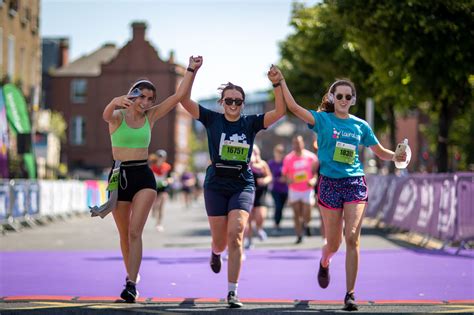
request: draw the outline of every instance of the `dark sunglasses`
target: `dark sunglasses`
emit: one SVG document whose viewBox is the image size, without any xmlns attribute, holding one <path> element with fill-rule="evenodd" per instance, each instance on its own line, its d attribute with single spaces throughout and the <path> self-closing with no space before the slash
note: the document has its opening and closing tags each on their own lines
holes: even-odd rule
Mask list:
<svg viewBox="0 0 474 315">
<path fill-rule="evenodd" d="M 235 99 L 229 98 L 225 98 L 224 101 L 226 105 L 230 105 L 235 104 L 237 106 L 239 106 L 243 104 L 243 100 L 241 99 Z"/>
<path fill-rule="evenodd" d="M 341 94 L 336 94 L 336 99 L 338 100 L 342 100 L 342 99 L 344 96 L 346 100 L 349 101 L 352 99 L 352 95 L 348 94 L 345 95 Z"/>
</svg>

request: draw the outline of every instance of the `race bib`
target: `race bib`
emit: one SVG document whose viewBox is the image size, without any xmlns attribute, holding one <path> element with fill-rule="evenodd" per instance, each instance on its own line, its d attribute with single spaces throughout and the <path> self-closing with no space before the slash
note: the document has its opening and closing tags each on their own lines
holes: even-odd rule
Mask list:
<svg viewBox="0 0 474 315">
<path fill-rule="evenodd" d="M 231 161 L 247 162 L 247 159 L 250 146 L 247 144 L 236 142 L 232 142 L 227 140 L 223 142 L 221 157 L 222 160 Z"/>
<path fill-rule="evenodd" d="M 299 183 L 308 181 L 308 175 L 306 171 L 299 171 L 294 174 L 294 183 Z"/>
<path fill-rule="evenodd" d="M 117 169 L 113 169 L 112 174 L 111 176 L 108 184 L 107 189 L 109 191 L 117 190 L 120 176 L 120 168 L 115 168 Z"/>
<path fill-rule="evenodd" d="M 342 142 L 338 142 L 337 141 L 336 146 L 334 153 L 333 160 L 339 162 L 349 164 L 353 164 L 355 160 L 356 150 L 356 146 Z"/>
</svg>

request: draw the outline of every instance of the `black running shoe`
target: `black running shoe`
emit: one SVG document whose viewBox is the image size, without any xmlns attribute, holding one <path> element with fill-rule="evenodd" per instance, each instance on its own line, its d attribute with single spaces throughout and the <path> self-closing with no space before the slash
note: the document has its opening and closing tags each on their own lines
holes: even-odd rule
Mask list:
<svg viewBox="0 0 474 315">
<path fill-rule="evenodd" d="M 303 237 L 302 236 L 298 236 L 296 242 L 295 240 L 295 244 L 301 244 L 303 241 Z"/>
<path fill-rule="evenodd" d="M 221 269 L 222 262 L 221 257 L 221 255 L 217 255 L 212 252 L 211 255 L 210 264 L 211 270 L 215 273 L 219 273 Z"/>
<path fill-rule="evenodd" d="M 355 301 L 354 293 L 346 293 L 344 300 L 344 304 L 345 304 L 343 309 L 347 311 L 357 311 L 358 309 L 358 307 Z"/>
<path fill-rule="evenodd" d="M 135 302 L 139 295 L 139 292 L 137 291 L 135 283 L 134 283 L 131 281 L 127 281 L 125 288 L 122 292 L 120 296 L 120 297 L 128 303 L 135 303 Z"/>
<path fill-rule="evenodd" d="M 308 226 L 305 227 L 305 233 L 307 237 L 312 236 L 311 228 Z"/>
<path fill-rule="evenodd" d="M 238 297 L 235 293 L 234 291 L 229 291 L 227 298 L 227 303 L 228 301 L 229 308 L 239 308 L 243 307 L 243 305 L 240 301 Z"/>
<path fill-rule="evenodd" d="M 321 261 L 320 264 L 317 279 L 318 277 L 318 282 L 321 288 L 323 288 L 323 289 L 328 287 L 330 281 L 329 266 L 325 268 L 321 265 Z"/>
</svg>

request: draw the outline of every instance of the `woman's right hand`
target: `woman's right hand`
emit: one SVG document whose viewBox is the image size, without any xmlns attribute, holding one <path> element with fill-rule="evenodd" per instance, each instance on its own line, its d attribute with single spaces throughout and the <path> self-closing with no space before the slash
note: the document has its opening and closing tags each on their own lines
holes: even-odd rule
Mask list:
<svg viewBox="0 0 474 315">
<path fill-rule="evenodd" d="M 113 103 L 117 106 L 121 107 L 126 109 L 134 104 L 133 100 L 132 100 L 127 96 L 129 95 L 124 95 L 115 98 Z"/>
<path fill-rule="evenodd" d="M 203 57 L 201 56 L 193 57 L 195 56 L 190 56 L 189 59 L 189 66 L 187 66 L 195 71 L 197 71 L 202 65 L 203 61 Z"/>
<path fill-rule="evenodd" d="M 276 84 L 280 82 L 282 80 L 284 80 L 284 78 L 280 70 L 276 66 L 272 65 L 267 73 L 267 75 L 272 84 Z"/>
</svg>

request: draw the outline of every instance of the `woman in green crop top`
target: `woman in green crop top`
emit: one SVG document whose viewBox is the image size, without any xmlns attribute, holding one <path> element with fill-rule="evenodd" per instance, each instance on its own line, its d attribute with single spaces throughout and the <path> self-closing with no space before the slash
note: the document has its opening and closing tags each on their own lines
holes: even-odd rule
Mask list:
<svg viewBox="0 0 474 315">
<path fill-rule="evenodd" d="M 136 288 L 137 279 L 142 258 L 142 232 L 156 196 L 156 183 L 152 172 L 147 163 L 149 145 L 151 138 L 151 130 L 155 122 L 174 108 L 184 96 L 191 83 L 192 73 L 186 71 L 183 80 L 176 93 L 170 96 L 157 106 L 153 106 L 156 99 L 156 89 L 152 82 L 145 80 L 141 80 L 134 83 L 127 94 L 113 98 L 103 111 L 103 119 L 108 123 L 111 140 L 115 171 L 111 173 L 108 191 L 118 190 L 117 206 L 112 211 L 113 215 L 120 237 L 120 245 L 127 274 L 125 288 L 121 294 L 121 298 L 128 302 L 135 302 L 138 295 Z"/>
</svg>

